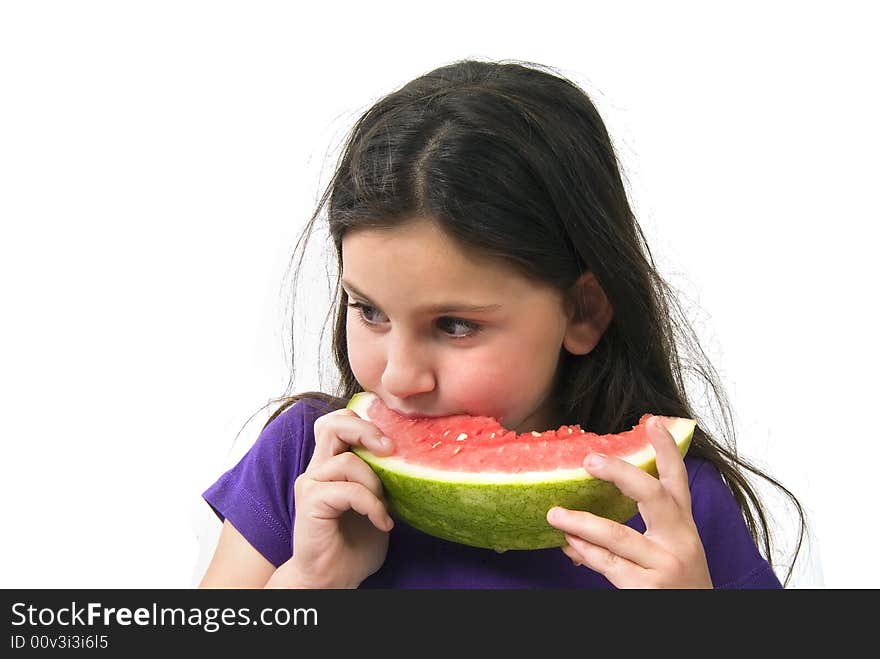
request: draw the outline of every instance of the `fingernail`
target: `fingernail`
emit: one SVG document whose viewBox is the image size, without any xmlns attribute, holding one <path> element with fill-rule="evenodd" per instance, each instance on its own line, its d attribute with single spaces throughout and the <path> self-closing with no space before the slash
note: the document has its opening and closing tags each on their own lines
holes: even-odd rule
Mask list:
<svg viewBox="0 0 880 659">
<path fill-rule="evenodd" d="M 554 507 L 549 510 L 548 514 L 550 519 L 554 521 L 558 521 L 561 520 L 564 514 L 562 508 L 558 507 Z"/>
<path fill-rule="evenodd" d="M 391 447 L 391 441 L 388 437 L 382 436 L 379 439 L 379 443 L 381 447 L 386 449 Z"/>
<path fill-rule="evenodd" d="M 606 457 L 603 453 L 594 452 L 587 456 L 586 462 L 588 467 L 592 467 L 594 468 L 601 467 L 606 461 Z"/>
</svg>

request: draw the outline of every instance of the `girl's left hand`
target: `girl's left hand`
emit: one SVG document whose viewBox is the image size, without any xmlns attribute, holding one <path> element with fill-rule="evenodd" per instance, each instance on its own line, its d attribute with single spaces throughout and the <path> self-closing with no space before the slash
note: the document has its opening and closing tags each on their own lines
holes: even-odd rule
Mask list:
<svg viewBox="0 0 880 659">
<path fill-rule="evenodd" d="M 624 525 L 587 512 L 554 507 L 547 514 L 548 522 L 565 533 L 567 543 L 561 549 L 575 564 L 582 564 L 602 574 L 617 588 L 713 588 L 704 551 L 692 514 L 687 472 L 681 455 L 671 436 L 660 419 L 655 417 L 648 421 L 648 435 L 655 449 L 658 478 L 619 458 L 592 453 L 584 461 L 584 467 L 594 476 L 614 483 L 622 493 L 635 500 L 646 526 L 644 534 Z"/>
</svg>

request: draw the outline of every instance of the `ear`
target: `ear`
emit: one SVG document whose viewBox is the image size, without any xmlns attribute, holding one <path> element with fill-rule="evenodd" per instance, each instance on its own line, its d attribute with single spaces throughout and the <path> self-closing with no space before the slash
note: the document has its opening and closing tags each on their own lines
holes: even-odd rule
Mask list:
<svg viewBox="0 0 880 659">
<path fill-rule="evenodd" d="M 613 315 L 613 309 L 607 297 L 592 272 L 588 271 L 581 275 L 565 296 L 565 309 L 568 322 L 562 345 L 572 354 L 581 355 L 591 352 L 596 346 L 609 325 Z"/>
</svg>

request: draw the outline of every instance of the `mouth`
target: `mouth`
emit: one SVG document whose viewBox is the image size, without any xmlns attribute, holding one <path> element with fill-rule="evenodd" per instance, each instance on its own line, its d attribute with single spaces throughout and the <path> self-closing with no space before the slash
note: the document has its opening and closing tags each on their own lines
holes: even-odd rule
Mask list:
<svg viewBox="0 0 880 659">
<path fill-rule="evenodd" d="M 438 418 L 446 415 L 431 415 L 416 413 L 409 413 L 399 410 L 392 408 L 388 408 L 394 412 L 405 418 L 410 419 Z"/>
</svg>

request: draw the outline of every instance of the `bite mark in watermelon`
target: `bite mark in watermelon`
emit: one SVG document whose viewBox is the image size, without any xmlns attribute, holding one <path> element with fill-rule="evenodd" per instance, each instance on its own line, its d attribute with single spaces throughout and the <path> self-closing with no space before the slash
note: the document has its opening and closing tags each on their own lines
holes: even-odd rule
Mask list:
<svg viewBox="0 0 880 659">
<path fill-rule="evenodd" d="M 598 435 L 581 429 L 579 425 L 563 425 L 559 429 L 518 434 L 503 427 L 494 417 L 464 415 L 411 419 L 390 410 L 374 393 L 365 392 L 354 395 L 347 407 L 373 424 L 394 441 L 394 454 L 382 458 L 359 446 L 352 450 L 370 465 L 383 484 L 391 513 L 423 532 L 458 543 L 499 551 L 557 547 L 565 544 L 564 534 L 546 521 L 547 510 L 555 506 L 587 511 L 623 523 L 637 514 L 637 503 L 621 493 L 614 484 L 591 476 L 582 466 L 585 455 L 596 451 L 621 458 L 656 476 L 655 453 L 649 440 L 646 423 L 652 414 L 645 414 L 633 429 L 617 434 Z M 692 440 L 695 420 L 672 417 L 660 417 L 684 456 Z"/>
</svg>

